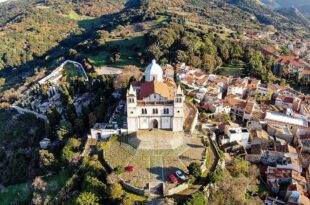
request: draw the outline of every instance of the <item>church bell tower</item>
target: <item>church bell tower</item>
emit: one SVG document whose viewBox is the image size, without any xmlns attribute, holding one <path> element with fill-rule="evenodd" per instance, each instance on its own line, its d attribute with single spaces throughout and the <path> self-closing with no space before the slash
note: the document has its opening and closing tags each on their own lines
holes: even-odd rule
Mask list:
<svg viewBox="0 0 310 205">
<path fill-rule="evenodd" d="M 184 117 L 184 103 L 185 97 L 183 91 L 182 91 L 180 86 L 178 86 L 177 90 L 174 97 L 174 108 L 173 125 L 173 131 L 174 131 L 178 132 L 183 131 Z"/>
</svg>

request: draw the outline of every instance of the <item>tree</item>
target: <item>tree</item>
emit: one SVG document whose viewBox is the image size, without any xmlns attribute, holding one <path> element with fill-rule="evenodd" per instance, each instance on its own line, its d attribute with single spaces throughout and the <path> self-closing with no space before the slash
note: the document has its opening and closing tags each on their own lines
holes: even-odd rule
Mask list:
<svg viewBox="0 0 310 205">
<path fill-rule="evenodd" d="M 200 164 L 196 162 L 193 162 L 189 165 L 188 170 L 189 168 L 189 173 L 193 176 L 197 178 L 201 177 L 202 173 L 201 169 L 201 165 Z"/>
<path fill-rule="evenodd" d="M 56 133 L 57 131 L 57 135 L 59 140 L 63 140 L 63 139 L 68 137 L 69 136 L 73 133 L 73 129 L 71 123 L 67 121 L 63 121 L 58 127 Z"/>
<path fill-rule="evenodd" d="M 207 72 L 212 73 L 212 72 L 216 66 L 217 63 L 215 57 L 211 55 L 207 54 L 205 54 L 202 59 L 202 65 Z"/>
<path fill-rule="evenodd" d="M 47 113 L 47 116 L 50 123 L 50 124 L 55 125 L 57 125 L 59 122 L 61 117 L 57 110 L 55 106 L 53 106 L 50 108 L 49 109 Z"/>
<path fill-rule="evenodd" d="M 41 194 L 35 192 L 33 193 L 32 204 L 35 205 L 42 205 L 44 201 L 43 200 L 43 196 L 42 198 Z"/>
<path fill-rule="evenodd" d="M 99 200 L 100 200 L 98 196 L 97 197 L 94 193 L 83 191 L 85 192 L 80 193 L 78 197 L 76 198 L 75 203 L 75 204 L 80 205 L 99 205 Z"/>
<path fill-rule="evenodd" d="M 41 177 L 36 177 L 33 182 L 32 185 L 32 187 L 34 191 L 45 192 L 46 190 L 46 184 L 42 179 Z"/>
<path fill-rule="evenodd" d="M 202 62 L 200 58 L 197 56 L 193 56 L 193 55 L 189 57 L 189 61 L 188 64 L 193 66 L 194 67 L 198 68 L 199 67 L 200 67 Z"/>
<path fill-rule="evenodd" d="M 105 174 L 105 170 L 103 166 L 99 160 L 98 159 L 98 155 L 95 155 L 91 157 L 86 157 L 84 158 L 81 166 L 86 173 L 87 171 L 89 175 L 94 176 L 103 176 L 101 175 Z"/>
<path fill-rule="evenodd" d="M 134 205 L 135 204 L 133 200 L 128 197 L 123 197 L 121 204 L 122 205 Z"/>
<path fill-rule="evenodd" d="M 6 78 L 5 80 L 5 78 L 0 78 L 0 88 L 5 85 Z"/>
<path fill-rule="evenodd" d="M 235 177 L 240 175 L 241 174 L 246 175 L 244 176 L 248 176 L 249 168 L 249 162 L 245 160 L 238 158 L 234 158 L 233 163 L 228 168 L 229 172 L 230 170 L 231 175 Z"/>
<path fill-rule="evenodd" d="M 205 205 L 207 202 L 206 198 L 202 192 L 196 192 L 198 193 L 194 193 L 188 201 L 186 201 L 185 205 Z"/>
<path fill-rule="evenodd" d="M 101 196 L 103 195 L 107 188 L 105 184 L 96 177 L 91 176 L 86 174 L 84 177 L 82 184 L 82 190 L 85 191 L 93 193 L 97 196 Z"/>
<path fill-rule="evenodd" d="M 83 120 L 83 119 L 78 118 L 74 120 L 74 129 L 77 133 L 81 133 L 84 132 L 85 128 L 85 124 Z"/>
<path fill-rule="evenodd" d="M 114 200 L 121 199 L 124 194 L 124 191 L 121 185 L 117 183 L 114 184 L 109 187 L 109 193 L 110 197 Z"/>
<path fill-rule="evenodd" d="M 63 149 L 61 154 L 62 160 L 69 163 L 73 165 L 77 164 L 77 163 L 79 159 L 78 154 L 79 148 L 81 144 L 81 142 L 77 139 L 73 138 L 69 138 L 69 139 Z"/>
<path fill-rule="evenodd" d="M 94 126 L 97 120 L 96 116 L 92 111 L 89 115 L 89 124 L 91 127 Z"/>
<path fill-rule="evenodd" d="M 50 151 L 45 150 L 41 150 L 39 151 L 40 159 L 40 166 L 43 166 L 47 168 L 51 168 L 56 164 L 56 160 L 54 154 L 49 152 Z"/>
</svg>

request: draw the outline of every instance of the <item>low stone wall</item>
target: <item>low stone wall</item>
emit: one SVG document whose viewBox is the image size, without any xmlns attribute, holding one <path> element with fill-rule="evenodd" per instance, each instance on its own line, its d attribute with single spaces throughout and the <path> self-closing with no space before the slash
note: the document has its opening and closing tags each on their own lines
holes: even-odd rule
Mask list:
<svg viewBox="0 0 310 205">
<path fill-rule="evenodd" d="M 190 128 L 190 133 L 193 133 L 197 124 L 198 120 L 199 113 L 196 107 L 197 106 L 192 105 L 194 108 L 196 112 L 195 113 L 194 120 L 193 118 L 192 124 Z"/>
<path fill-rule="evenodd" d="M 120 182 L 124 189 L 127 191 L 134 193 L 138 195 L 145 196 L 145 191 L 144 189 L 140 189 L 134 186 L 127 183 L 121 179 Z"/>
<path fill-rule="evenodd" d="M 112 172 L 114 169 L 111 164 L 110 164 L 108 160 L 106 160 L 105 156 L 105 152 L 103 149 L 103 159 L 107 167 L 110 169 L 109 172 Z"/>
<path fill-rule="evenodd" d="M 181 192 L 189 188 L 189 184 L 187 183 L 183 183 L 173 188 L 166 191 L 165 196 L 170 196 Z"/>
</svg>

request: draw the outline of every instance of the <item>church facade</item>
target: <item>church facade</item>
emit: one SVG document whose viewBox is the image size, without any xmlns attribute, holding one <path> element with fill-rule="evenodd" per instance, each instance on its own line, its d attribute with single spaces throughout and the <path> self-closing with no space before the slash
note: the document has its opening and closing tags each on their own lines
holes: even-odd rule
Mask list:
<svg viewBox="0 0 310 205">
<path fill-rule="evenodd" d="M 184 101 L 185 99 L 184 94 L 180 87 L 177 87 L 173 79 L 171 78 L 164 78 L 162 68 L 153 60 L 151 64 L 146 68 L 144 76 L 144 81 L 134 82 L 130 85 L 130 89 L 127 92 L 127 113 L 128 133 L 136 132 L 140 129 L 161 129 L 179 132 L 183 131 L 184 117 Z"/>
</svg>

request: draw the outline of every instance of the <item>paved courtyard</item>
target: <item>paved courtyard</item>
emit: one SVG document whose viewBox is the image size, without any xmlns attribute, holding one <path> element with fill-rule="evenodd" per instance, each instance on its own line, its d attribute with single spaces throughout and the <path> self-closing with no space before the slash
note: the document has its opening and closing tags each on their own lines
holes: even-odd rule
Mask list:
<svg viewBox="0 0 310 205">
<path fill-rule="evenodd" d="M 146 188 L 149 183 L 154 183 L 165 182 L 168 189 L 176 186 L 169 181 L 169 175 L 173 174 L 176 170 L 180 169 L 186 174 L 188 174 L 187 166 L 194 161 L 200 162 L 205 153 L 205 149 L 203 145 L 200 137 L 194 136 L 196 137 L 186 137 L 185 144 L 173 150 L 138 150 L 134 149 L 129 145 L 116 138 L 111 140 L 111 145 L 105 152 L 105 157 L 113 167 L 118 166 L 134 166 L 134 171 L 122 173 L 120 177 L 126 182 L 139 188 Z"/>
</svg>

